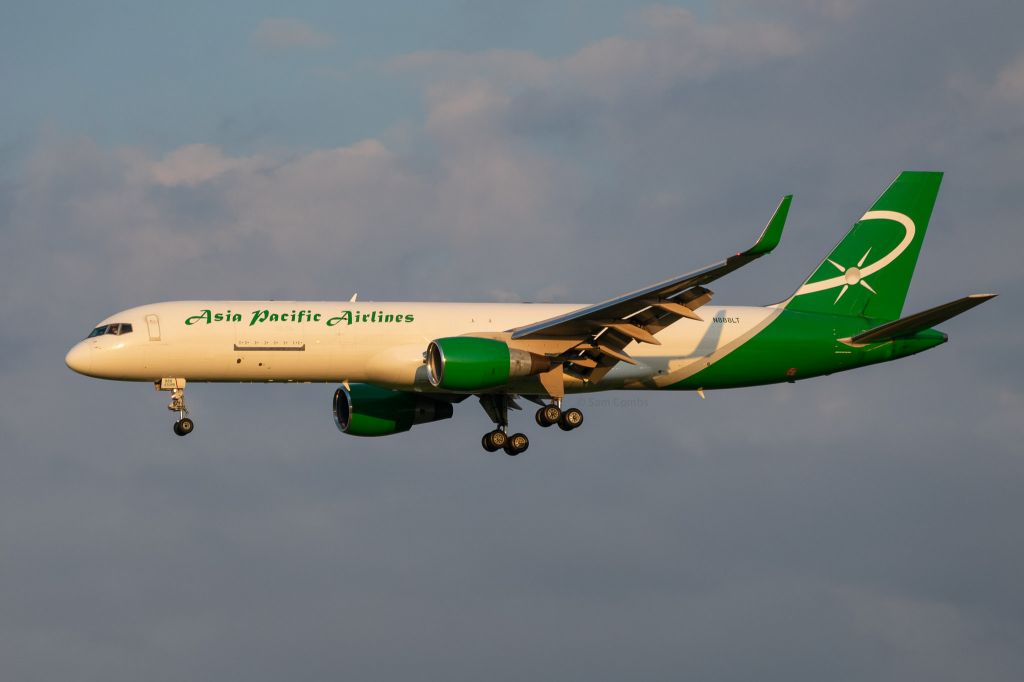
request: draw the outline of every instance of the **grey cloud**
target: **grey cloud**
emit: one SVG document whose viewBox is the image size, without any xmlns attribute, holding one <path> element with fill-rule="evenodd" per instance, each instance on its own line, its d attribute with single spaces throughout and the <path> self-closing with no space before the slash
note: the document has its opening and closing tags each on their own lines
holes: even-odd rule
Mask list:
<svg viewBox="0 0 1024 682">
<path fill-rule="evenodd" d="M 252 36 L 253 43 L 258 47 L 270 50 L 281 50 L 297 48 L 322 48 L 330 46 L 334 42 L 331 36 L 302 21 L 292 18 L 267 18 L 260 22 Z"/>
</svg>

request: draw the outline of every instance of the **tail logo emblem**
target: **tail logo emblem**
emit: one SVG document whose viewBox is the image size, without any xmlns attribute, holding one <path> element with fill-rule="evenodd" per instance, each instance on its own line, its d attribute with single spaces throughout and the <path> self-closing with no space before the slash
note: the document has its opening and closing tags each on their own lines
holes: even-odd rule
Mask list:
<svg viewBox="0 0 1024 682">
<path fill-rule="evenodd" d="M 877 293 L 868 283 L 864 278 L 866 276 L 861 269 L 871 250 L 870 246 L 858 262 L 856 266 L 852 266 L 848 268 L 843 266 L 831 259 L 826 260 L 844 274 L 842 275 L 845 281 L 833 304 L 837 303 L 851 286 L 859 285 L 865 288 L 874 294 Z"/>
<path fill-rule="evenodd" d="M 803 285 L 794 295 L 802 295 L 837 288 L 841 288 L 834 302 L 838 302 L 851 286 L 862 286 L 872 293 L 877 293 L 865 279 L 871 275 L 880 271 L 898 258 L 912 243 L 916 233 L 916 225 L 906 214 L 890 211 L 869 211 L 863 215 L 859 222 L 870 220 L 889 220 L 900 224 L 905 230 L 904 237 L 897 246 L 881 258 L 867 266 L 863 266 L 872 250 L 870 246 L 855 266 L 846 267 L 831 259 L 826 260 L 842 273 L 835 277 Z"/>
</svg>

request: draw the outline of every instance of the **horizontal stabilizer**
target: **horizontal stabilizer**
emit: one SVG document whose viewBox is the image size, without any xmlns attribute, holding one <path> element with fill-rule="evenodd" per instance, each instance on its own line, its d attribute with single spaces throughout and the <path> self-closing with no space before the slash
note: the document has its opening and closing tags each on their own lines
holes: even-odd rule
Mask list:
<svg viewBox="0 0 1024 682">
<path fill-rule="evenodd" d="M 862 344 L 879 342 L 909 336 L 932 327 L 964 312 L 996 296 L 996 294 L 974 294 L 882 325 L 853 336 L 849 341 L 855 344 Z"/>
</svg>

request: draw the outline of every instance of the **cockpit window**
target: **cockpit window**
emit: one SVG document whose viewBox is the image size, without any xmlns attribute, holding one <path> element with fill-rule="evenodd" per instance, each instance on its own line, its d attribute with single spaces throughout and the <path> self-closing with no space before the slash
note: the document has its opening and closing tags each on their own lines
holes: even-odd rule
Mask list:
<svg viewBox="0 0 1024 682">
<path fill-rule="evenodd" d="M 114 323 L 111 324 L 100 326 L 92 330 L 87 338 L 92 338 L 106 334 L 119 335 L 130 333 L 133 331 L 132 325 L 129 323 Z"/>
</svg>

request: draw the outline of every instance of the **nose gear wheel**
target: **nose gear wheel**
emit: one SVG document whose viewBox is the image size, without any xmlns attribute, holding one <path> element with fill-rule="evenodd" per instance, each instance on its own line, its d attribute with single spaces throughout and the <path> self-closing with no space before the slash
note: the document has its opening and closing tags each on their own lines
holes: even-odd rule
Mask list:
<svg viewBox="0 0 1024 682">
<path fill-rule="evenodd" d="M 182 378 L 165 378 L 155 384 L 156 390 L 170 390 L 171 398 L 167 407 L 170 411 L 178 413 L 178 418 L 173 425 L 173 432 L 179 436 L 185 436 L 191 433 L 195 427 L 194 421 L 187 416 L 189 412 L 185 400 L 185 388 L 186 380 Z"/>
</svg>

